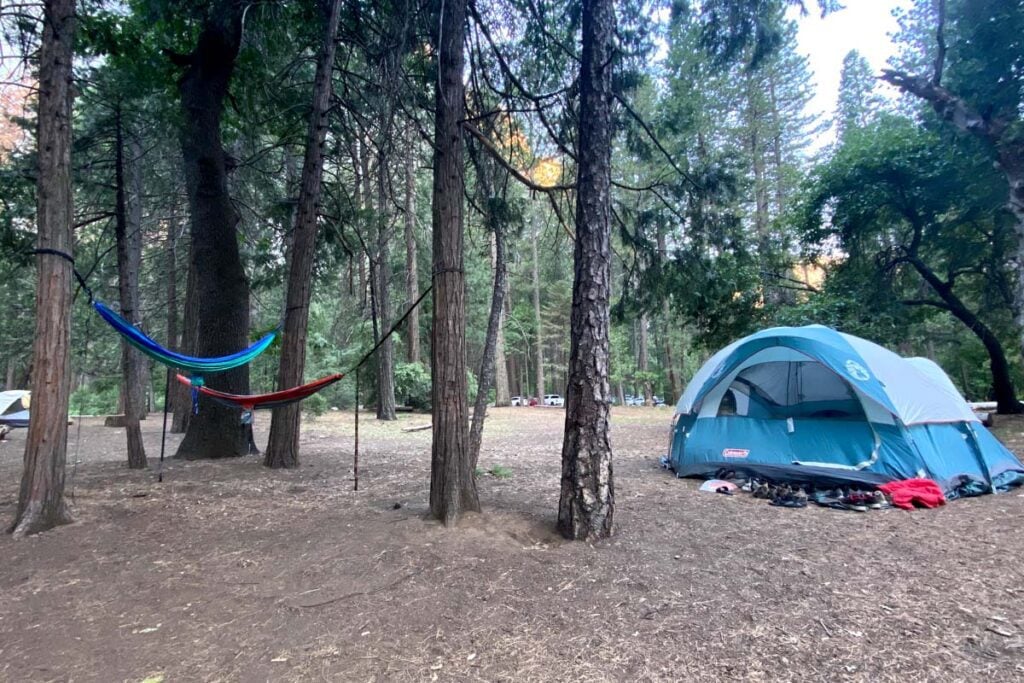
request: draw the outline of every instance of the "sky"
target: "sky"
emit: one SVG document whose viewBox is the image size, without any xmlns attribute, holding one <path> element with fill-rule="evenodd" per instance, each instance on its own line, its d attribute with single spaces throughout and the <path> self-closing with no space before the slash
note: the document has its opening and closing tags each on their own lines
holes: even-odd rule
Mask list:
<svg viewBox="0 0 1024 683">
<path fill-rule="evenodd" d="M 815 83 L 815 96 L 809 106 L 810 112 L 831 116 L 834 112 L 837 100 L 842 60 L 850 50 L 856 49 L 866 58 L 876 73 L 880 73 L 897 49 L 890 38 L 899 27 L 892 15 L 893 8 L 909 6 L 909 0 L 845 0 L 846 8 L 822 18 L 818 12 L 811 11 L 806 17 L 798 17 L 798 51 L 808 56 Z M 879 82 L 879 93 L 895 97 L 895 89 L 889 85 Z"/>
</svg>

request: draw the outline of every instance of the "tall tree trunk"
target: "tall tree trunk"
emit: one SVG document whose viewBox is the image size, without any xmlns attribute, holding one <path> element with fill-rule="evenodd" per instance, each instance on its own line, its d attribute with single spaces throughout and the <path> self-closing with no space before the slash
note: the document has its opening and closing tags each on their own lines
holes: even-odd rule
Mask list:
<svg viewBox="0 0 1024 683">
<path fill-rule="evenodd" d="M 391 327 L 390 292 L 391 269 L 389 243 L 389 216 L 387 190 L 388 165 L 385 154 L 382 150 L 378 155 L 377 184 L 377 306 L 382 336 L 386 335 Z M 387 421 L 396 421 L 393 340 L 386 336 L 377 352 L 377 382 L 378 386 L 377 419 Z"/>
<path fill-rule="evenodd" d="M 372 181 L 370 173 L 370 144 L 361 140 L 358 147 L 357 184 L 357 195 L 360 199 L 359 205 L 363 211 L 364 216 L 370 216 L 373 210 Z M 373 304 L 372 299 L 377 284 L 374 257 L 375 245 L 366 238 L 360 240 L 365 255 L 360 264 L 361 310 L 365 313 L 368 305 L 372 308 Z M 371 317 L 374 327 L 374 343 L 378 341 L 378 336 L 377 320 L 375 311 L 371 310 Z M 372 226 L 367 218 L 361 225 L 366 236 L 372 234 Z"/>
<path fill-rule="evenodd" d="M 342 0 L 332 0 L 325 21 L 324 39 L 318 56 L 297 211 L 292 237 L 284 329 L 278 378 L 278 389 L 283 390 L 303 384 L 310 297 L 312 293 L 312 273 L 316 242 L 317 223 L 327 125 L 327 111 L 332 90 L 332 76 L 338 26 Z M 300 403 L 292 403 L 274 409 L 264 465 L 273 468 L 290 468 L 299 466 Z"/>
<path fill-rule="evenodd" d="M 761 130 L 760 113 L 758 109 L 756 99 L 758 95 L 753 75 L 747 75 L 747 90 L 748 104 L 747 109 L 749 150 L 751 157 L 754 180 L 755 208 L 755 230 L 759 241 L 760 255 L 762 259 L 766 256 L 769 245 L 768 226 L 769 221 L 768 210 L 768 194 L 765 176 L 765 169 L 764 146 L 761 140 Z"/>
<path fill-rule="evenodd" d="M 768 74 L 769 92 L 772 126 L 772 155 L 774 172 L 775 216 L 781 216 L 785 209 L 785 184 L 782 149 L 782 138 L 783 124 L 781 120 L 776 89 L 776 74 L 773 66 Z"/>
<path fill-rule="evenodd" d="M 188 55 L 169 54 L 174 62 L 186 68 L 178 83 L 182 109 L 181 143 L 192 225 L 192 266 L 195 270 L 199 333 L 196 354 L 206 357 L 232 354 L 247 346 L 249 325 L 249 284 L 240 258 L 237 235 L 238 215 L 233 206 L 228 188 L 228 159 L 221 142 L 220 125 L 223 106 L 240 46 L 243 5 L 233 0 L 221 0 L 208 8 L 195 49 Z M 199 413 L 191 417 L 176 456 L 190 459 L 238 456 L 248 454 L 250 432 L 239 426 L 239 411 L 210 401 L 204 403 Z M 214 389 L 239 394 L 249 394 L 249 367 L 245 366 L 204 378 L 207 385 Z"/>
<path fill-rule="evenodd" d="M 505 345 L 504 333 L 505 303 L 508 299 L 506 258 L 503 252 L 501 258 L 501 267 L 503 274 L 503 304 L 498 316 L 494 355 L 495 359 L 495 378 L 494 382 L 496 399 L 495 403 L 496 407 L 505 407 L 511 405 L 511 397 L 509 383 L 509 377 Z M 497 274 L 499 266 L 498 237 L 495 233 L 491 239 L 492 257 L 492 266 Z M 504 243 L 501 250 L 504 252 Z"/>
<path fill-rule="evenodd" d="M 543 353 L 543 336 L 540 299 L 539 260 L 536 231 L 534 231 L 531 239 L 533 260 L 532 265 L 533 298 L 535 329 L 535 375 L 536 381 L 535 388 L 537 401 L 542 404 L 545 393 L 544 358 Z"/>
<path fill-rule="evenodd" d="M 675 369 L 674 361 L 672 351 L 671 336 L 672 321 L 670 305 L 666 298 L 663 302 L 663 309 L 662 313 L 664 320 L 665 327 L 664 334 L 664 351 L 669 377 L 669 386 L 672 393 L 670 397 L 666 397 L 666 403 L 671 405 L 679 399 L 682 391 L 679 380 L 679 376 Z"/>
<path fill-rule="evenodd" d="M 33 347 L 32 380 L 33 402 L 24 455 L 22 476 L 16 513 L 10 530 L 17 537 L 40 532 L 71 521 L 64 497 L 64 485 L 71 372 L 70 363 L 70 324 L 72 296 L 72 264 L 57 256 L 46 254 L 37 256 L 36 320 Z M 43 6 L 43 32 L 39 60 L 39 88 L 37 104 L 37 247 L 71 254 L 73 247 L 73 219 L 71 179 L 72 100 L 72 47 L 75 29 L 75 0 L 51 0 Z"/>
<path fill-rule="evenodd" d="M 169 349 L 181 352 L 179 335 L 179 309 L 177 279 L 178 275 L 177 252 L 178 235 L 177 198 L 175 195 L 169 208 L 169 215 L 165 248 L 166 310 L 166 343 Z M 178 413 L 187 411 L 188 389 L 177 382 L 172 382 L 167 393 L 168 403 L 167 410 L 176 416 L 172 421 L 172 432 L 174 432 L 174 423 Z"/>
<path fill-rule="evenodd" d="M 121 316 L 136 325 L 140 323 L 139 277 L 142 247 L 141 220 L 141 172 L 140 167 L 141 145 L 136 142 L 128 144 L 121 108 L 118 104 L 116 116 L 115 183 L 116 192 L 115 229 Z M 148 466 L 139 422 L 144 413 L 143 392 L 147 382 L 145 363 L 141 352 L 122 340 L 122 387 L 127 445 L 128 467 L 134 469 L 143 469 Z"/>
<path fill-rule="evenodd" d="M 433 5 L 439 12 L 438 21 L 430 22 L 439 29 L 435 42 L 438 46 L 438 86 L 435 93 L 435 121 L 432 207 L 433 241 L 432 386 L 433 426 L 430 501 L 431 514 L 447 526 L 455 524 L 464 511 L 479 511 L 480 506 L 468 444 L 466 357 L 463 197 L 464 191 L 463 160 L 463 140 L 460 125 L 465 109 L 463 77 L 466 0 L 441 0 Z"/>
<path fill-rule="evenodd" d="M 489 210 L 487 218 L 491 228 L 494 250 L 494 280 L 492 290 L 491 305 L 478 380 L 478 388 L 470 432 L 470 449 L 471 467 L 475 471 L 478 460 L 486 411 L 487 399 L 496 371 L 497 344 L 504 304 L 506 272 L 505 244 L 502 224 Z M 507 376 L 504 388 L 507 394 Z"/>
<path fill-rule="evenodd" d="M 672 395 L 666 398 L 666 403 L 673 404 L 680 397 L 681 389 L 678 376 L 675 369 L 672 351 L 672 319 L 670 301 L 670 297 L 666 296 L 662 303 L 662 315 L 664 323 L 664 335 L 663 340 L 666 365 L 669 377 L 669 387 Z M 658 230 L 657 237 L 659 257 L 662 264 L 667 263 L 669 257 L 667 243 L 666 229 L 664 225 L 660 225 Z"/>
<path fill-rule="evenodd" d="M 638 321 L 639 330 L 638 339 L 638 368 L 642 374 L 642 387 L 644 394 L 644 406 L 653 406 L 653 393 L 652 384 L 648 376 L 650 361 L 649 336 L 649 328 L 650 322 L 649 317 L 646 313 L 642 313 Z"/>
<path fill-rule="evenodd" d="M 199 329 L 199 308 L 197 274 L 194 265 L 194 258 L 190 255 L 187 261 L 186 291 L 185 296 L 181 338 L 179 344 L 181 352 L 190 355 L 195 355 L 198 347 Z M 193 413 L 193 407 L 189 389 L 174 382 L 171 389 L 172 395 L 176 392 L 177 398 L 173 404 L 174 412 L 171 429 L 171 433 L 185 433 Z"/>
<path fill-rule="evenodd" d="M 613 533 L 614 493 L 611 446 L 609 440 L 609 359 L 610 231 L 612 41 L 615 31 L 613 0 L 584 0 L 582 12 L 582 49 L 579 84 L 580 92 L 576 227 L 569 372 L 558 523 L 559 531 L 567 538 L 581 540 L 600 539 Z"/>
<path fill-rule="evenodd" d="M 406 311 L 419 297 L 419 291 L 416 237 L 415 233 L 416 223 L 415 151 L 415 145 L 411 145 L 405 159 L 404 174 L 405 187 L 404 204 L 404 231 L 406 258 Z M 419 309 L 410 311 L 406 324 L 406 360 L 410 363 L 419 363 L 421 359 L 419 322 Z"/>
</svg>

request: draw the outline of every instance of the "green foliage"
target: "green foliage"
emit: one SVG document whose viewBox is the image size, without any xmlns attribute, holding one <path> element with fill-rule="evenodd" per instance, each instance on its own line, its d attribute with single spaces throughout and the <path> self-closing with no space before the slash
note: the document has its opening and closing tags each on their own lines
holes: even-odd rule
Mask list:
<svg viewBox="0 0 1024 683">
<path fill-rule="evenodd" d="M 431 405 L 431 378 L 428 370 L 422 363 L 397 363 L 395 367 L 395 395 L 398 402 L 418 410 L 429 410 Z"/>
<path fill-rule="evenodd" d="M 94 382 L 83 386 L 75 390 L 71 396 L 69 406 L 72 415 L 109 415 L 118 413 L 119 389 L 119 382 L 112 380 Z"/>
<path fill-rule="evenodd" d="M 489 469 L 487 473 L 496 478 L 503 479 L 511 478 L 514 474 L 510 468 L 500 465 L 496 465 Z"/>
</svg>

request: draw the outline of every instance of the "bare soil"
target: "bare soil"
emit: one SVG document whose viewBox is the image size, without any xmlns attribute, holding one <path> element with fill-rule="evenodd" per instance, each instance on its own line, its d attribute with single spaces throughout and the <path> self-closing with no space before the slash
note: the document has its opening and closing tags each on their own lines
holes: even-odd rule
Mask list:
<svg viewBox="0 0 1024 683">
<path fill-rule="evenodd" d="M 1023 495 L 1019 492 L 957 501 L 939 510 L 854 512 L 774 508 L 751 498 L 698 492 L 696 481 L 674 479 L 657 461 L 665 451 L 670 410 L 620 407 L 613 414 L 617 511 L 615 538 L 595 545 L 564 542 L 554 534 L 563 412 L 554 408 L 491 409 L 480 468 L 508 468 L 512 476 L 483 475 L 478 479 L 485 511 L 448 530 L 426 518 L 431 432 L 402 432 L 430 418 L 404 414 L 398 423 L 361 422 L 361 491 L 352 491 L 352 415 L 335 413 L 305 423 L 301 469 L 269 472 L 255 458 L 165 463 L 163 485 L 154 481 L 160 418 L 143 423 L 151 471 L 126 470 L 123 432 L 90 418 L 71 428 L 68 489 L 74 494 L 76 523 L 20 542 L 0 533 L 0 681 L 162 681 L 649 680 L 1007 680 L 1024 678 Z M 0 445 L 0 517 L 6 525 L 14 513 L 24 440 L 23 429 Z M 1024 421 L 1006 420 L 998 431 L 1013 447 L 1024 445 Z M 269 420 L 261 413 L 257 439 L 263 444 Z"/>
</svg>

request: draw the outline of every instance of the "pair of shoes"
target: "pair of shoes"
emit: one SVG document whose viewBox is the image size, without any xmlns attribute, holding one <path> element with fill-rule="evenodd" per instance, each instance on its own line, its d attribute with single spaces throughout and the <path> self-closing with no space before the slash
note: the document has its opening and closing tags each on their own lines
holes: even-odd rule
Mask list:
<svg viewBox="0 0 1024 683">
<path fill-rule="evenodd" d="M 798 488 L 795 492 L 787 486 L 785 492 L 780 495 L 775 496 L 770 503 L 770 505 L 783 507 L 798 508 L 807 507 L 808 497 L 802 488 Z"/>
<path fill-rule="evenodd" d="M 771 489 L 767 483 L 759 483 L 753 488 L 752 494 L 754 498 L 765 499 L 773 498 Z"/>
<path fill-rule="evenodd" d="M 848 509 L 860 512 L 867 512 L 870 505 L 874 504 L 874 496 L 863 492 L 854 490 L 850 492 L 844 497 L 840 499 L 840 502 L 847 506 Z"/>
</svg>

